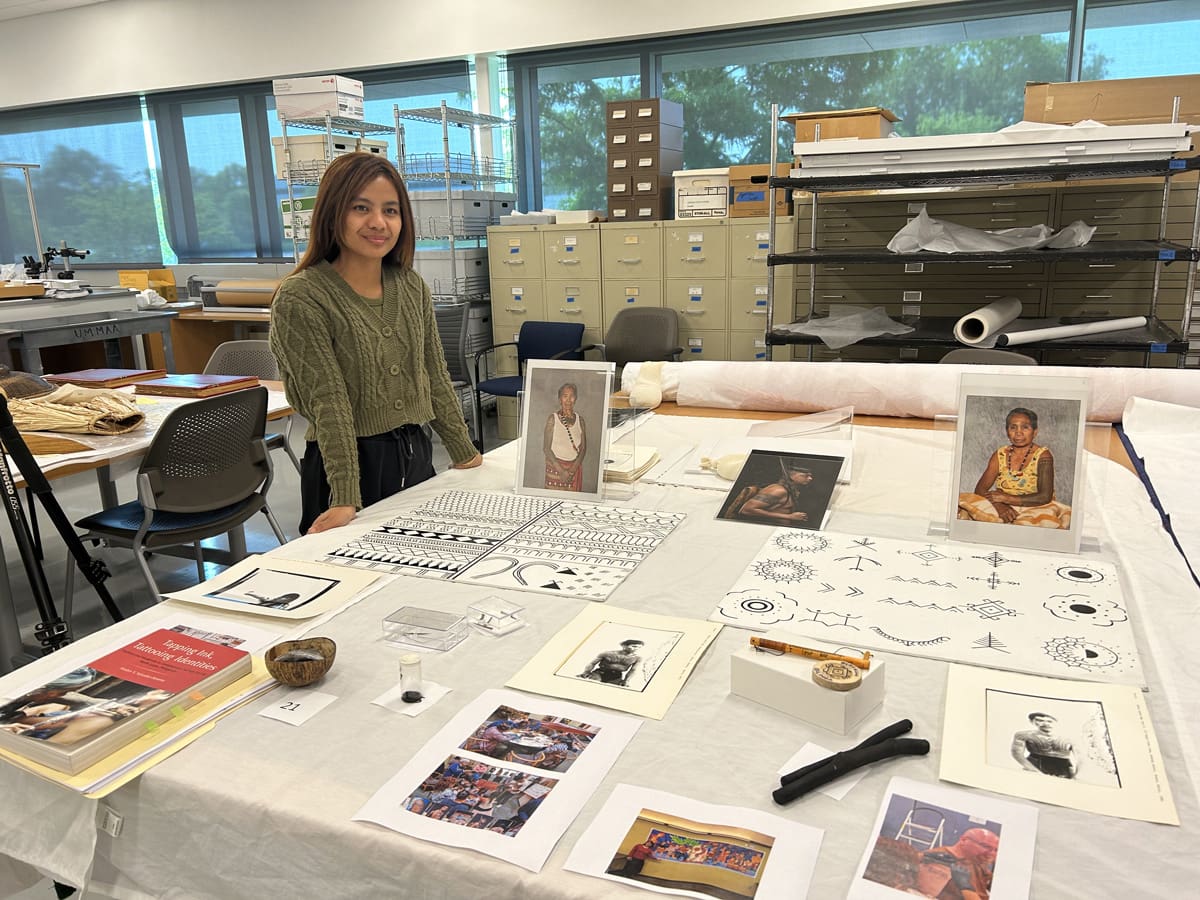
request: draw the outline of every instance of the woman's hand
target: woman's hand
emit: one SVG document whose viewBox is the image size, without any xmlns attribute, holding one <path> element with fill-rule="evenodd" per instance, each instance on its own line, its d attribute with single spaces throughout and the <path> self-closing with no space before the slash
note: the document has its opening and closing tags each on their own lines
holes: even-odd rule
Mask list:
<svg viewBox="0 0 1200 900">
<path fill-rule="evenodd" d="M 1018 513 L 1014 508 L 1006 503 L 993 500 L 992 504 L 1000 518 L 1006 523 L 1011 524 L 1017 517 Z"/>
<path fill-rule="evenodd" d="M 308 530 L 308 534 L 318 533 L 346 525 L 355 518 L 356 512 L 352 505 L 331 507 L 318 516 Z"/>
<path fill-rule="evenodd" d="M 477 453 L 470 459 L 460 463 L 453 463 L 451 468 L 458 469 L 468 469 L 478 467 L 482 464 L 482 458 L 481 454 Z"/>
</svg>

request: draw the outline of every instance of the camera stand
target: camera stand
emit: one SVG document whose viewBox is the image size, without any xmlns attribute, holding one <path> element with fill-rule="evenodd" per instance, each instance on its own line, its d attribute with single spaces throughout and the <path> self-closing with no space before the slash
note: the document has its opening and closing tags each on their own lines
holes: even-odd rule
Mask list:
<svg viewBox="0 0 1200 900">
<path fill-rule="evenodd" d="M 5 397 L 0 393 L 0 449 L 13 459 L 32 494 L 36 496 L 65 543 L 79 569 L 96 591 L 112 619 L 117 622 L 124 618 L 104 583 L 110 575 L 104 563 L 90 555 L 54 496 L 49 483 L 16 427 Z M 44 655 L 59 649 L 70 641 L 69 627 L 56 609 L 8 461 L 4 453 L 0 453 L 0 499 L 8 516 L 38 610 L 39 622 L 34 632 Z"/>
</svg>

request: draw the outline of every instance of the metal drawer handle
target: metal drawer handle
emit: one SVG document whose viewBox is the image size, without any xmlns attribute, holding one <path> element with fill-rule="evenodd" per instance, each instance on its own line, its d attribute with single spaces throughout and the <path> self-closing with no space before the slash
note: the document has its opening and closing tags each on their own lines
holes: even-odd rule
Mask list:
<svg viewBox="0 0 1200 900">
<path fill-rule="evenodd" d="M 831 299 L 829 300 L 838 299 L 845 299 L 846 294 L 822 294 L 822 299 Z"/>
<path fill-rule="evenodd" d="M 986 267 L 991 270 L 1010 270 L 1014 268 L 1014 265 L 1010 264 L 990 264 Z"/>
<path fill-rule="evenodd" d="M 701 263 L 706 261 L 706 257 L 701 256 L 699 257 L 681 257 L 680 261 L 684 263 Z"/>
<path fill-rule="evenodd" d="M 993 223 L 1007 223 L 1016 221 L 1016 217 L 1007 217 L 991 216 L 989 221 Z"/>
<path fill-rule="evenodd" d="M 527 310 L 523 307 L 517 307 L 505 306 L 504 309 L 508 312 L 518 312 L 524 314 Z"/>
<path fill-rule="evenodd" d="M 1106 294 L 1089 294 L 1085 295 L 1085 299 L 1112 299 L 1112 295 Z"/>
<path fill-rule="evenodd" d="M 746 312 L 750 315 L 760 316 L 764 316 L 767 314 L 767 310 L 763 309 L 753 309 Z"/>
<path fill-rule="evenodd" d="M 1116 268 L 1116 264 L 1112 263 L 1089 263 L 1087 268 L 1100 269 L 1112 269 Z"/>
<path fill-rule="evenodd" d="M 642 260 L 639 256 L 634 258 L 618 258 L 616 261 L 619 263 L 632 265 L 640 263 Z"/>
<path fill-rule="evenodd" d="M 1103 215 L 1097 214 L 1090 217 L 1095 221 L 1108 220 L 1119 220 L 1122 218 L 1122 214 L 1113 214 Z"/>
<path fill-rule="evenodd" d="M 753 255 L 745 257 L 747 261 L 755 262 L 764 261 L 767 259 L 766 255 Z"/>
<path fill-rule="evenodd" d="M 836 242 L 848 242 L 850 238 L 846 237 L 828 237 L 826 240 L 831 243 Z"/>
<path fill-rule="evenodd" d="M 503 264 L 510 265 L 524 265 L 526 260 L 518 258 L 519 259 L 505 259 L 501 260 Z"/>
<path fill-rule="evenodd" d="M 557 259 L 558 264 L 563 265 L 580 265 L 580 260 L 576 259 Z"/>
<path fill-rule="evenodd" d="M 690 309 L 686 308 L 680 311 L 685 315 L 703 315 L 705 311 L 702 309 Z"/>
<path fill-rule="evenodd" d="M 563 308 L 559 307 L 559 312 L 568 315 L 577 315 L 582 314 L 582 310 L 577 308 Z"/>
<path fill-rule="evenodd" d="M 824 212 L 829 213 L 844 214 L 848 213 L 848 208 L 823 207 Z"/>
<path fill-rule="evenodd" d="M 849 227 L 849 223 L 841 222 L 835 223 L 822 223 L 822 227 L 826 229 L 845 229 Z"/>
<path fill-rule="evenodd" d="M 1013 208 L 1017 205 L 1015 201 L 993 201 L 990 205 L 994 208 Z"/>
<path fill-rule="evenodd" d="M 1096 238 L 1114 238 L 1122 236 L 1120 230 L 1110 230 L 1112 231 L 1102 232 L 1098 231 L 1092 236 Z"/>
</svg>

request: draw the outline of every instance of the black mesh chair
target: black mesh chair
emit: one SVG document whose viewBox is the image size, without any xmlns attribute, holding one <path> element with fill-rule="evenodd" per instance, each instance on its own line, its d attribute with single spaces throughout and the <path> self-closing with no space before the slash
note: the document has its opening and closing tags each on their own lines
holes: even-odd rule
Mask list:
<svg viewBox="0 0 1200 900">
<path fill-rule="evenodd" d="M 470 304 L 465 302 L 456 303 L 435 303 L 434 307 L 436 323 L 453 389 L 462 397 L 464 392 L 472 391 L 474 383 L 468 360 L 470 355 L 468 348 L 469 344 Z M 480 434 L 481 422 L 477 417 L 470 425 L 473 439 Z"/>
<path fill-rule="evenodd" d="M 476 421 L 482 426 L 482 393 L 495 396 L 516 397 L 523 388 L 525 362 L 530 359 L 582 360 L 584 350 L 592 348 L 582 346 L 584 325 L 580 323 L 530 321 L 522 323 L 516 341 L 497 344 L 476 352 L 474 360 L 474 389 Z M 485 355 L 505 346 L 516 346 L 518 374 L 480 379 L 480 362 Z M 481 426 L 476 441 L 477 449 L 484 451 Z"/>
<path fill-rule="evenodd" d="M 278 364 L 266 340 L 251 339 L 224 342 L 216 347 L 205 366 L 203 374 L 228 375 L 253 375 L 263 380 L 276 381 L 280 379 Z M 269 450 L 283 449 L 299 473 L 301 465 L 291 446 L 291 435 L 294 417 L 289 416 L 286 421 L 285 431 L 281 434 L 276 432 L 267 433 L 264 437 Z"/>
<path fill-rule="evenodd" d="M 604 342 L 595 346 L 601 350 L 606 361 L 615 363 L 618 373 L 627 362 L 659 361 L 679 361 L 684 349 L 680 346 L 678 314 L 675 309 L 667 307 L 631 307 L 618 311 L 605 333 Z"/>
<path fill-rule="evenodd" d="M 264 438 L 267 403 L 267 388 L 257 387 L 185 403 L 168 414 L 152 440 L 137 474 L 138 499 L 80 519 L 75 526 L 84 530 L 81 539 L 132 549 L 153 596 L 160 594 L 145 558 L 146 552 L 193 543 L 199 578 L 205 580 L 202 540 L 235 531 L 256 513 L 263 512 L 281 545 L 287 540 L 267 505 L 266 496 L 273 474 Z M 68 567 L 66 595 L 70 605 L 73 588 L 72 566 Z"/>
</svg>

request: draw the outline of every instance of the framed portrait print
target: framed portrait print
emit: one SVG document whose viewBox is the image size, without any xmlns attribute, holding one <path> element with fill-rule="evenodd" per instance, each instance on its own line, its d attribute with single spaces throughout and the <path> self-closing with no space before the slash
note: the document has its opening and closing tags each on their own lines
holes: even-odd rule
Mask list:
<svg viewBox="0 0 1200 900">
<path fill-rule="evenodd" d="M 1088 380 L 1082 377 L 973 375 L 964 373 L 959 383 L 958 422 L 949 510 L 949 538 L 959 540 L 1050 551 L 1079 552 L 1084 515 L 1083 446 L 1089 390 Z"/>
<path fill-rule="evenodd" d="M 519 494 L 599 500 L 603 490 L 603 465 L 606 449 L 613 364 L 605 362 L 528 360 L 526 369 L 516 490 Z"/>
</svg>

